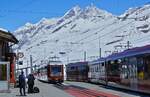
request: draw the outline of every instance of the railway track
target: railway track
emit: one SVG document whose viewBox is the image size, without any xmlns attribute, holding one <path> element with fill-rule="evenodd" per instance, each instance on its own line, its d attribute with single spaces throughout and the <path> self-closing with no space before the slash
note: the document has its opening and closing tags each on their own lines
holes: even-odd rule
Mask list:
<svg viewBox="0 0 150 97">
<path fill-rule="evenodd" d="M 39 80 L 39 81 L 44 83 L 51 84 L 55 87 L 60 89 L 76 97 L 121 97 L 118 95 L 106 92 L 96 90 L 92 89 L 89 89 L 74 85 L 62 83 L 53 83 L 53 84 L 46 81 Z M 124 90 L 126 91 L 122 90 L 121 91 L 125 92 L 125 91 L 130 93 L 131 94 L 136 95 L 140 95 L 142 97 L 149 97 L 148 94 L 141 94 L 134 92 L 136 93 L 131 93 L 131 91 Z M 111 88 L 113 87 L 108 87 Z"/>
<path fill-rule="evenodd" d="M 61 89 L 70 94 L 76 97 L 120 97 L 120 96 L 112 94 L 99 91 L 85 88 L 80 87 L 71 85 L 59 84 L 55 84 L 54 86 Z"/>
</svg>

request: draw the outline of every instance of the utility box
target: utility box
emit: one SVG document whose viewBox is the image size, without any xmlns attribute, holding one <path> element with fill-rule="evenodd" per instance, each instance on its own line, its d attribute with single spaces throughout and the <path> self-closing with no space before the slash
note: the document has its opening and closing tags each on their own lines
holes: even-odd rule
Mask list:
<svg viewBox="0 0 150 97">
<path fill-rule="evenodd" d="M 10 73 L 10 63 L 8 62 L 0 62 L 0 93 L 3 92 L 10 92 L 9 87 Z"/>
</svg>

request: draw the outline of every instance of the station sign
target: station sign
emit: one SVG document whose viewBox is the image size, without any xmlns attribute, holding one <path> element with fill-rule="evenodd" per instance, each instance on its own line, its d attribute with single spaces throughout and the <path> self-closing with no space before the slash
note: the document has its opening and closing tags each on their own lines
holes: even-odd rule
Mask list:
<svg viewBox="0 0 150 97">
<path fill-rule="evenodd" d="M 24 56 L 23 52 L 18 52 L 17 55 L 18 58 L 23 58 Z"/>
</svg>

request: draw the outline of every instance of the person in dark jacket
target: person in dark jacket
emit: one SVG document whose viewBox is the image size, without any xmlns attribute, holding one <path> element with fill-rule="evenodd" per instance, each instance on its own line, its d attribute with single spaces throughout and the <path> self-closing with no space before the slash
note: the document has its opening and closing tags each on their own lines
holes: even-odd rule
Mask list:
<svg viewBox="0 0 150 97">
<path fill-rule="evenodd" d="M 33 74 L 29 74 L 28 79 L 28 83 L 27 81 L 28 87 L 28 93 L 33 93 L 34 92 L 33 89 L 34 85 L 34 81 L 35 79 Z"/>
<path fill-rule="evenodd" d="M 19 86 L 20 90 L 20 94 L 22 97 L 24 93 L 24 96 L 26 96 L 25 89 L 26 83 L 24 73 L 22 70 L 21 73 L 19 76 Z M 23 89 L 23 93 L 22 95 L 22 91 Z"/>
</svg>

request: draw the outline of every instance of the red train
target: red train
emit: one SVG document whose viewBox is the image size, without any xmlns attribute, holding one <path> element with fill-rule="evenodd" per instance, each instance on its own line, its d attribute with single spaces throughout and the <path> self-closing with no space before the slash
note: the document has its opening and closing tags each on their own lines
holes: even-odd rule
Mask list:
<svg viewBox="0 0 150 97">
<path fill-rule="evenodd" d="M 59 61 L 51 61 L 49 64 L 43 65 L 38 69 L 37 77 L 39 80 L 48 82 L 53 83 L 62 83 L 64 80 L 64 65 Z"/>
</svg>

